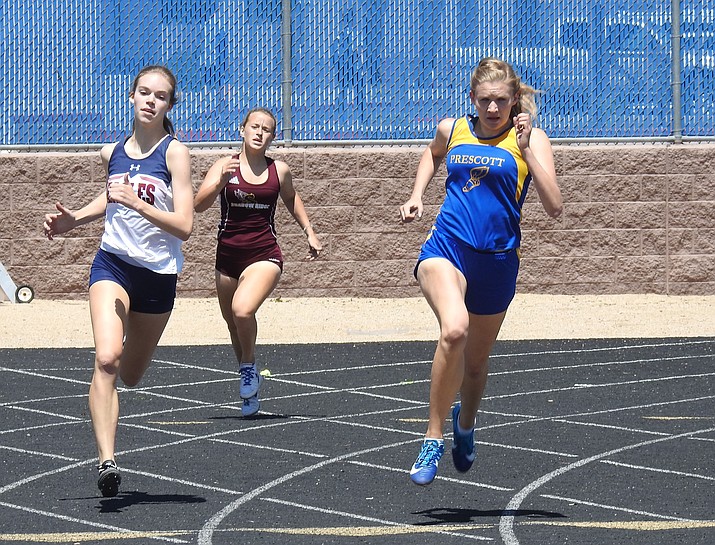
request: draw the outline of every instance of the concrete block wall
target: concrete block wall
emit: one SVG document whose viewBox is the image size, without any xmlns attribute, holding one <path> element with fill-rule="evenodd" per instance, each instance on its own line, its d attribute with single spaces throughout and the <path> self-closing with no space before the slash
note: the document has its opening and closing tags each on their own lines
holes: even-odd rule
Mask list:
<svg viewBox="0 0 715 545">
<path fill-rule="evenodd" d="M 554 146 L 557 172 L 565 203 L 563 217 L 551 220 L 543 210 L 532 187 L 524 207 L 522 259 L 518 291 L 525 293 L 584 294 L 646 293 L 680 295 L 715 295 L 715 198 L 712 190 L 715 180 L 715 144 L 645 145 Z M 401 225 L 397 208 L 409 195 L 423 147 L 385 148 L 274 148 L 270 154 L 289 163 L 296 185 L 325 249 L 320 261 L 306 262 L 307 246 L 304 235 L 281 204 L 276 215 L 277 230 L 286 259 L 283 277 L 273 296 L 404 297 L 420 295 L 412 271 L 417 253 L 444 195 L 444 167 L 439 172 L 425 195 L 426 211 L 422 221 Z M 67 236 L 47 242 L 42 233 L 42 219 L 58 199 L 73 210 L 90 201 L 103 187 L 104 175 L 98 151 L 69 153 L 0 153 L 0 259 L 16 284 L 32 285 L 37 297 L 48 299 L 85 299 L 89 267 L 98 246 L 102 221 L 76 229 Z M 213 269 L 218 209 L 217 205 L 196 217 L 194 234 L 184 246 L 186 262 L 179 281 L 179 297 L 205 297 L 215 295 Z M 192 150 L 194 184 L 198 186 L 213 161 L 232 150 L 197 150 Z"/>
</svg>

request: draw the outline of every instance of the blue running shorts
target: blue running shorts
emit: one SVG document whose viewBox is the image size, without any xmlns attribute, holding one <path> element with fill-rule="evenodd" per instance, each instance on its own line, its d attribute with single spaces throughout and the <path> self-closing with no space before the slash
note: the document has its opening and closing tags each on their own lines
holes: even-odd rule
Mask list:
<svg viewBox="0 0 715 545">
<path fill-rule="evenodd" d="M 497 314 L 506 311 L 514 297 L 519 266 L 519 253 L 517 249 L 494 252 L 479 251 L 458 242 L 438 231 L 434 227 L 422 247 L 414 273 L 416 277 L 421 261 L 431 258 L 444 258 L 451 262 L 464 276 L 467 282 L 465 301 L 466 308 L 471 314 L 484 315 Z"/>
<path fill-rule="evenodd" d="M 131 311 L 152 314 L 160 314 L 169 312 L 173 309 L 176 292 L 177 274 L 160 274 L 145 268 L 128 263 L 115 254 L 99 249 L 91 267 L 89 285 L 102 280 L 112 281 L 121 286 L 129 296 Z"/>
</svg>

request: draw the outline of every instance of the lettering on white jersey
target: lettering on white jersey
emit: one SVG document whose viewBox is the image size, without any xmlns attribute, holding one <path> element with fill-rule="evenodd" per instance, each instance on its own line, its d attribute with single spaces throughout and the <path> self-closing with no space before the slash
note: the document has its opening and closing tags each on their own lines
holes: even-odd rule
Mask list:
<svg viewBox="0 0 715 545">
<path fill-rule="evenodd" d="M 145 175 L 137 175 L 129 177 L 129 182 L 139 198 L 145 202 L 153 206 L 156 204 L 156 194 L 161 190 L 156 188 L 164 185 L 161 179 L 153 176 Z M 124 175 L 118 174 L 110 176 L 107 182 L 108 187 L 113 183 L 124 183 Z M 138 170 L 139 165 L 136 166 Z"/>
<path fill-rule="evenodd" d="M 156 186 L 152 183 L 139 182 L 136 189 L 137 195 L 140 199 L 149 204 L 153 206 L 155 203 L 155 196 Z"/>
</svg>

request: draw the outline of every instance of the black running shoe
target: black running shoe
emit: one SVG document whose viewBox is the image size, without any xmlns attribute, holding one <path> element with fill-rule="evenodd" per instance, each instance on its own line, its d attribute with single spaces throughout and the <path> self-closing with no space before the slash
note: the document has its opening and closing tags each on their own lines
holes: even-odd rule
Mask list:
<svg viewBox="0 0 715 545">
<path fill-rule="evenodd" d="M 97 484 L 100 491 L 104 497 L 113 497 L 117 495 L 119 490 L 119 486 L 121 482 L 121 476 L 118 468 L 114 460 L 107 460 L 98 466 L 99 475 Z"/>
</svg>

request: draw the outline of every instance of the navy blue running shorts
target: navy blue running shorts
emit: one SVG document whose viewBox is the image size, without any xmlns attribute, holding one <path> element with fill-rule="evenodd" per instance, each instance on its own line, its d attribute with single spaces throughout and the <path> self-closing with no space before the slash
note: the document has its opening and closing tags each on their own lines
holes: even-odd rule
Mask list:
<svg viewBox="0 0 715 545">
<path fill-rule="evenodd" d="M 152 314 L 161 314 L 169 312 L 173 309 L 176 294 L 177 274 L 160 274 L 145 268 L 127 263 L 115 254 L 99 249 L 91 266 L 89 286 L 101 280 L 109 280 L 121 286 L 129 296 L 131 311 Z"/>
<path fill-rule="evenodd" d="M 514 297 L 519 266 L 519 257 L 517 249 L 494 252 L 479 251 L 458 242 L 438 232 L 434 227 L 422 247 L 414 273 L 416 277 L 421 262 L 430 258 L 444 258 L 451 262 L 464 276 L 467 282 L 467 289 L 465 297 L 466 308 L 471 314 L 482 315 L 497 314 L 506 311 Z"/>
</svg>

